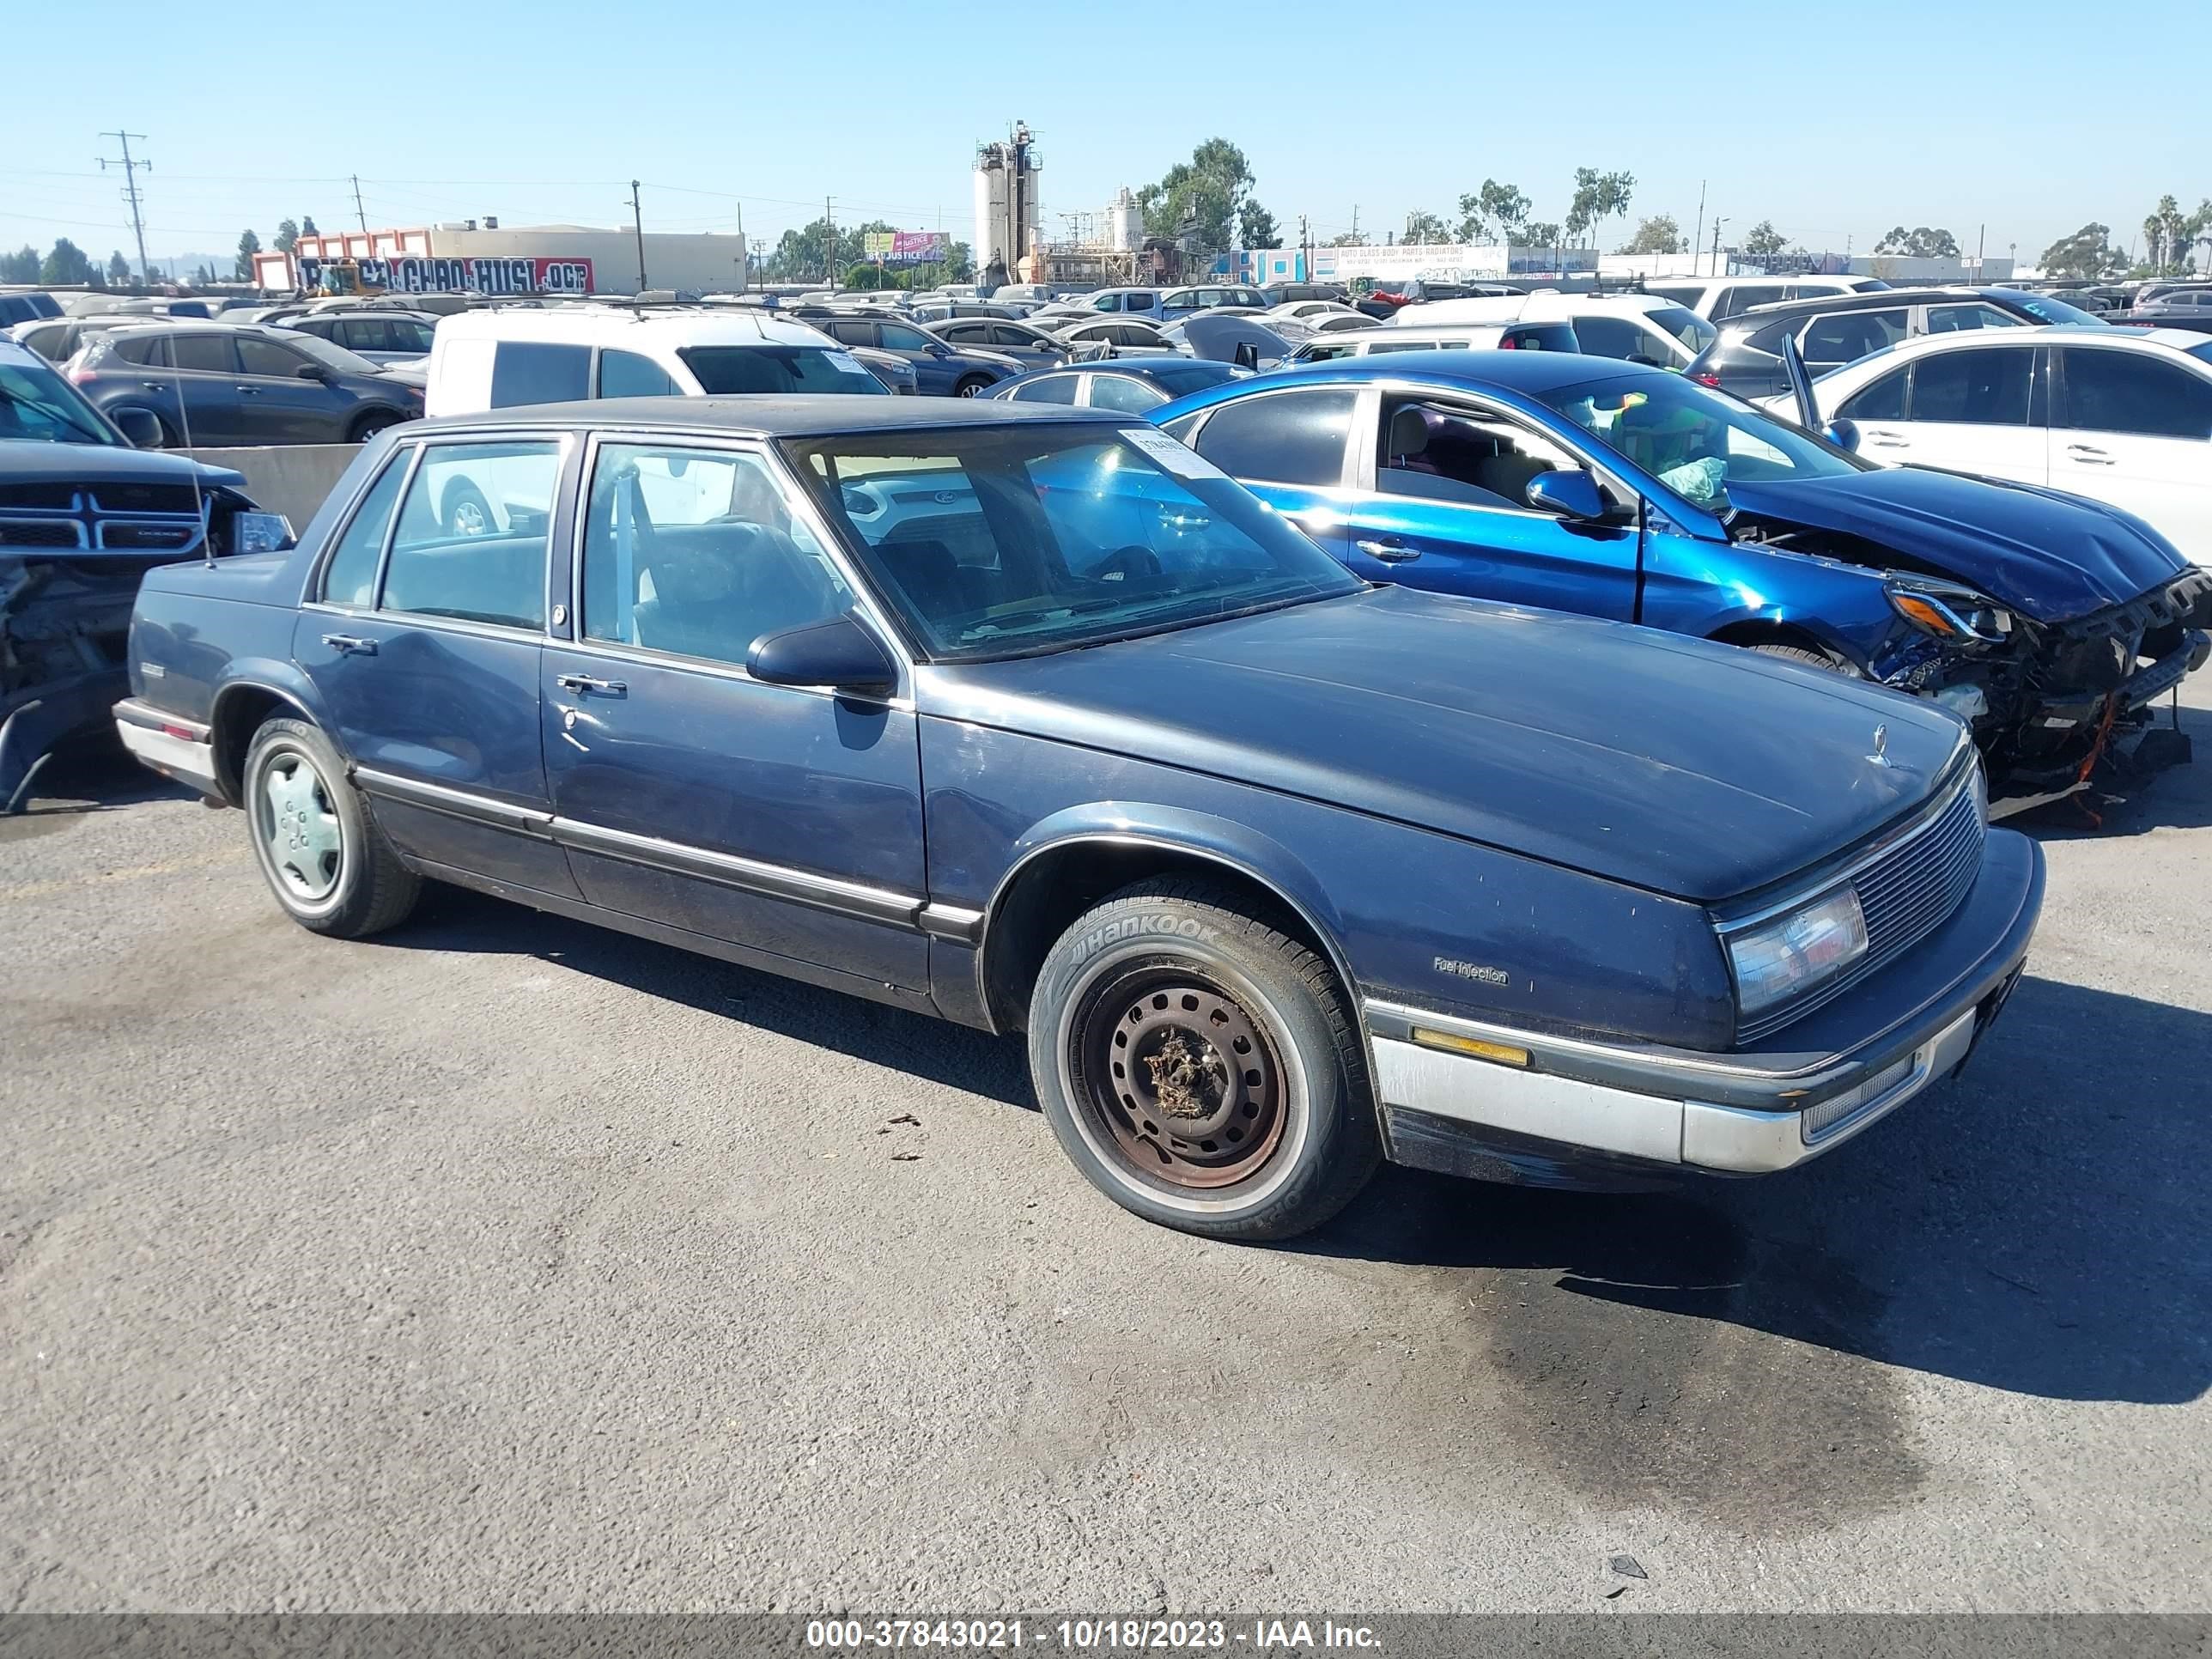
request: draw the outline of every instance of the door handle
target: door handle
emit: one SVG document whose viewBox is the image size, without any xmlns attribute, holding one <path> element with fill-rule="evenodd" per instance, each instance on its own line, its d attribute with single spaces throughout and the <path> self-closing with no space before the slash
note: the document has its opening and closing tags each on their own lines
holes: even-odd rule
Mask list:
<svg viewBox="0 0 2212 1659">
<path fill-rule="evenodd" d="M 1875 447 L 1909 447 L 1909 441 L 1896 434 L 1877 431 L 1868 434 L 1869 441 Z"/>
<path fill-rule="evenodd" d="M 1420 556 L 1420 550 L 1407 546 L 1397 538 L 1371 538 L 1358 540 L 1353 544 L 1358 550 L 1380 561 L 1389 562 L 1406 562 Z"/>
<path fill-rule="evenodd" d="M 377 651 L 377 643 L 374 639 L 337 634 L 326 634 L 321 637 L 326 646 L 343 654 L 375 655 Z"/>
<path fill-rule="evenodd" d="M 249 385 L 238 385 L 234 388 L 238 393 L 247 395 L 255 395 L 258 392 L 258 387 Z"/>
<path fill-rule="evenodd" d="M 2067 447 L 2067 453 L 2083 464 L 2109 466 L 2114 463 L 2107 452 L 2095 447 L 2081 444 L 2071 444 Z"/>
<path fill-rule="evenodd" d="M 601 679 L 578 673 L 564 673 L 556 676 L 556 684 L 562 687 L 582 694 L 598 693 L 611 696 L 625 696 L 627 692 L 626 683 Z"/>
<path fill-rule="evenodd" d="M 173 389 L 172 383 L 150 380 L 141 382 L 144 389 L 154 392 L 167 392 Z"/>
</svg>

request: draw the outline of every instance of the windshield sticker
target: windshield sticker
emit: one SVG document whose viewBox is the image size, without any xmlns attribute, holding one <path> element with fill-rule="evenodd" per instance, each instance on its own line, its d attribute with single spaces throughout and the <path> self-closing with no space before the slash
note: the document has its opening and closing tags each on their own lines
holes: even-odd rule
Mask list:
<svg viewBox="0 0 2212 1659">
<path fill-rule="evenodd" d="M 1226 475 L 1201 456 L 1164 433 L 1152 429 L 1124 428 L 1122 437 L 1178 477 L 1193 479 L 1226 480 Z"/>
<path fill-rule="evenodd" d="M 856 357 L 845 351 L 832 351 L 826 354 L 830 362 L 842 371 L 857 374 L 864 374 L 869 373 Z"/>
</svg>

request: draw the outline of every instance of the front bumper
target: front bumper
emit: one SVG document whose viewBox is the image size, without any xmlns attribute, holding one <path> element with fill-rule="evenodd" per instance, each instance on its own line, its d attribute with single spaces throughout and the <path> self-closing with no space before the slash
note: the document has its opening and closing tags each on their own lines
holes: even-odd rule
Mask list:
<svg viewBox="0 0 2212 1659">
<path fill-rule="evenodd" d="M 1863 1131 L 1959 1068 L 2004 1004 L 2019 976 L 2043 898 L 2044 864 L 2040 847 L 2015 833 L 1990 831 L 1976 883 L 1952 915 L 1911 952 L 1854 990 L 1759 1043 L 1728 1054 L 1597 1042 L 1528 1032 L 1376 999 L 1364 1005 L 1389 1152 L 1395 1161 L 1463 1173 L 1566 1169 L 1583 1160 L 1611 1168 L 1765 1174 L 1809 1161 Z M 1451 1051 L 1455 1038 L 1526 1051 L 1525 1067 Z"/>
<path fill-rule="evenodd" d="M 210 728 L 128 697 L 112 706 L 118 735 L 134 757 L 148 767 L 212 799 L 220 798 Z"/>
</svg>

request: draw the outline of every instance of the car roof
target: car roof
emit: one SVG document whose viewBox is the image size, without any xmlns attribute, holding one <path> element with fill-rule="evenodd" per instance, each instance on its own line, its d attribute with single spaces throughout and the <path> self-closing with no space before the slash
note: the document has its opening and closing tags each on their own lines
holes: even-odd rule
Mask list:
<svg viewBox="0 0 2212 1659">
<path fill-rule="evenodd" d="M 672 307 L 664 308 L 577 305 L 550 308 L 493 307 L 455 313 L 439 319 L 439 338 L 538 340 L 619 345 L 623 340 L 674 335 L 688 344 L 824 345 L 828 337 L 804 321 L 757 307 Z"/>
<path fill-rule="evenodd" d="M 1472 352 L 1444 349 L 1360 355 L 1307 364 L 1240 382 L 1240 388 L 1311 386 L 1333 380 L 1363 381 L 1388 379 L 1422 380 L 1443 386 L 1483 385 L 1534 397 L 1562 386 L 1626 377 L 1670 376 L 1668 372 L 1616 360 L 1564 352 L 1536 351 Z"/>
<path fill-rule="evenodd" d="M 1926 284 L 1919 286 L 1806 296 L 1751 307 L 1723 320 L 1726 326 L 1736 327 L 1748 321 L 1761 323 L 1788 317 L 1975 298 L 2008 299 L 2017 305 L 2033 296 L 2021 290 L 1996 287 L 1978 288 L 1960 284 Z"/>
<path fill-rule="evenodd" d="M 802 397 L 749 396 L 725 398 L 672 397 L 588 401 L 514 407 L 416 422 L 410 432 L 547 427 L 633 429 L 643 428 L 698 430 L 771 438 L 796 438 L 865 432 L 892 432 L 991 424 L 1007 420 L 1064 420 L 1137 423 L 1137 417 L 1067 406 L 1002 404 L 985 399 L 872 397 L 828 394 Z"/>
<path fill-rule="evenodd" d="M 1894 343 L 1878 355 L 1894 359 L 1972 345 L 2057 343 L 2100 349 L 2149 348 L 2185 350 L 2206 343 L 2212 337 L 2192 331 L 2172 329 L 2147 330 L 2124 327 L 2093 328 L 2077 325 L 2034 325 L 1990 329 L 1963 330 L 1917 337 Z"/>
</svg>

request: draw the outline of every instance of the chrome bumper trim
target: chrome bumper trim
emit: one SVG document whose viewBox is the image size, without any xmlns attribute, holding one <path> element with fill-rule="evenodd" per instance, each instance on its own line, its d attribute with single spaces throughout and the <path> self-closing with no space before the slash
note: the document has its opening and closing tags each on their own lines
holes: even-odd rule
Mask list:
<svg viewBox="0 0 2212 1659">
<path fill-rule="evenodd" d="M 114 714 L 118 734 L 125 747 L 142 764 L 209 797 L 220 797 L 210 728 L 204 724 L 167 714 L 134 699 L 115 704 Z M 179 732 L 198 736 L 179 736 Z"/>
</svg>

